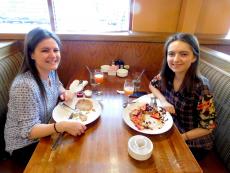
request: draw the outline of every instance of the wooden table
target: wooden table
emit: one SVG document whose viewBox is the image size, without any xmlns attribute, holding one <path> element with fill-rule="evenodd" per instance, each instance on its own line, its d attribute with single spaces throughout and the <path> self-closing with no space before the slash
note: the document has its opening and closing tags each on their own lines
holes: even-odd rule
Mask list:
<svg viewBox="0 0 230 173">
<path fill-rule="evenodd" d="M 145 173 L 164 172 L 168 173 L 173 172 L 177 173 L 184 172 L 188 172 L 197 173 L 202 171 L 199 165 L 195 159 L 175 126 L 174 126 L 166 133 L 158 135 L 145 135 L 152 140 L 154 146 L 154 150 L 151 158 L 146 161 L 137 161 L 129 157 L 127 145 L 129 138 L 134 135 L 140 134 L 132 129 L 123 122 L 122 115 L 123 109 L 122 105 L 125 98 L 123 95 L 117 94 L 116 90 L 122 90 L 123 88 L 124 79 L 112 76 L 106 76 L 104 82 L 100 87 L 103 92 L 102 101 L 103 107 L 103 111 L 99 119 L 87 126 L 87 130 L 84 135 L 77 137 L 73 137 L 69 135 L 65 135 L 61 145 L 55 150 L 51 152 L 51 147 L 54 137 L 47 137 L 41 139 L 24 172 L 29 173 L 33 172 L 40 173 L 70 173 L 74 172 L 81 173 Z M 148 88 L 149 80 L 143 75 L 141 90 L 149 91 Z M 78 74 L 79 79 L 87 79 L 87 74 Z"/>
</svg>

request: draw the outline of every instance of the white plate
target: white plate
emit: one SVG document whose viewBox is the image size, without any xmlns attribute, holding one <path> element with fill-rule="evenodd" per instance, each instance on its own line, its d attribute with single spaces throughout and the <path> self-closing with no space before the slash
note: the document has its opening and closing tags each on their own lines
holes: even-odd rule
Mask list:
<svg viewBox="0 0 230 173">
<path fill-rule="evenodd" d="M 93 103 L 93 109 L 96 111 L 90 110 L 92 111 L 81 111 L 81 113 L 87 116 L 87 120 L 85 121 L 81 121 L 78 117 L 77 119 L 73 119 L 71 120 L 75 120 L 85 125 L 86 125 L 96 120 L 101 114 L 102 110 L 100 104 L 96 101 L 91 99 L 85 98 L 78 98 L 76 99 L 75 99 L 73 104 L 71 105 L 75 105 L 79 99 L 87 99 L 92 101 Z M 71 109 L 60 104 L 58 104 L 54 109 L 52 113 L 52 116 L 55 121 L 58 122 L 65 120 L 68 120 L 69 116 L 75 111 L 72 111 Z"/>
<path fill-rule="evenodd" d="M 123 115 L 123 119 L 128 126 L 137 131 L 145 134 L 160 134 L 166 132 L 171 129 L 171 128 L 173 124 L 173 120 L 171 115 L 167 112 L 166 113 L 164 116 L 165 117 L 165 121 L 163 127 L 159 129 L 156 129 L 158 128 L 152 130 L 150 129 L 139 130 L 135 125 L 130 119 L 130 117 L 129 115 L 132 110 L 138 108 L 145 103 L 143 102 L 136 102 L 138 103 L 134 103 L 128 106 L 124 109 Z"/>
</svg>

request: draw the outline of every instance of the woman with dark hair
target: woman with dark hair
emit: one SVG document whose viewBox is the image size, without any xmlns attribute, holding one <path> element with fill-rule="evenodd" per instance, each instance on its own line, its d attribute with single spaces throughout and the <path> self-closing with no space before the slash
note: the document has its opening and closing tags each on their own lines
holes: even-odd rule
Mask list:
<svg viewBox="0 0 230 173">
<path fill-rule="evenodd" d="M 59 80 L 57 73 L 57 69 L 60 63 L 61 57 L 60 53 L 61 43 L 58 37 L 53 33 L 40 28 L 35 28 L 27 34 L 24 43 L 24 59 L 22 65 L 21 70 L 12 83 L 10 90 L 7 117 L 4 134 L 6 145 L 6 150 L 12 155 L 12 159 L 16 160 L 22 163 L 26 164 L 30 158 L 39 138 L 51 135 L 51 134 L 65 132 L 75 136 L 80 135 L 85 131 L 86 127 L 83 125 L 75 121 L 65 121 L 49 124 L 52 112 L 58 101 L 59 96 L 63 100 L 67 101 L 72 99 L 73 95 L 69 90 L 65 90 Z"/>
<path fill-rule="evenodd" d="M 186 142 L 197 159 L 202 159 L 209 149 L 210 150 L 213 146 L 213 130 L 216 126 L 215 119 L 216 116 L 215 109 L 213 102 L 213 95 L 210 93 L 208 80 L 198 72 L 198 66 L 200 54 L 198 39 L 193 35 L 185 33 L 178 33 L 168 38 L 164 47 L 164 57 L 161 72 L 152 79 L 149 86 L 152 93 L 158 98 L 165 109 L 173 115 L 174 122 L 181 133 L 183 138 Z"/>
</svg>

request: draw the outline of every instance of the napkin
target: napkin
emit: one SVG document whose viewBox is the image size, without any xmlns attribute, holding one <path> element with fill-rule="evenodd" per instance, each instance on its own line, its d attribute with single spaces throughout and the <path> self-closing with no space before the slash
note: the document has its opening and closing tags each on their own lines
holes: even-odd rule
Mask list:
<svg viewBox="0 0 230 173">
<path fill-rule="evenodd" d="M 76 93 L 82 91 L 84 88 L 88 83 L 88 81 L 87 80 L 83 80 L 83 81 L 81 84 L 79 80 L 74 80 L 70 85 L 69 89 L 71 90 L 69 91 Z"/>
</svg>

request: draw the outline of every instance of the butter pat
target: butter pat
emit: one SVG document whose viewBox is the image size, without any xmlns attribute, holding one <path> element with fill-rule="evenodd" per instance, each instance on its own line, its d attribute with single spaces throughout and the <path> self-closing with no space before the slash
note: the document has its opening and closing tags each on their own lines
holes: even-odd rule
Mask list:
<svg viewBox="0 0 230 173">
<path fill-rule="evenodd" d="M 110 68 L 110 65 L 102 65 L 101 68 L 101 72 L 107 73 Z"/>
</svg>

